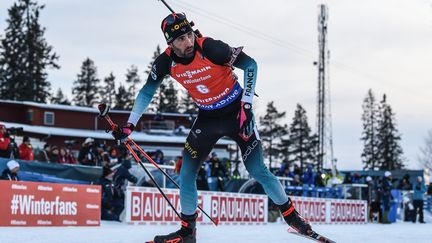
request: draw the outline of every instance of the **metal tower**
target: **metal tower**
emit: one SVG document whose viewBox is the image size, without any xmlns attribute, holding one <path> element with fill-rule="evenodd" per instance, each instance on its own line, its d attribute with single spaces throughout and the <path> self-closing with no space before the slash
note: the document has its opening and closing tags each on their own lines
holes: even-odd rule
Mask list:
<svg viewBox="0 0 432 243">
<path fill-rule="evenodd" d="M 318 37 L 319 47 L 319 60 L 316 64 L 318 68 L 318 81 L 317 114 L 317 124 L 318 146 L 317 154 L 318 154 L 317 168 L 322 170 L 324 167 L 332 169 L 333 175 L 335 172 L 335 164 L 336 162 L 333 157 L 332 127 L 331 120 L 330 93 L 329 76 L 328 74 L 330 53 L 328 49 L 327 36 L 328 9 L 326 5 L 322 4 L 318 8 L 319 11 L 318 16 L 318 29 L 319 33 Z"/>
</svg>

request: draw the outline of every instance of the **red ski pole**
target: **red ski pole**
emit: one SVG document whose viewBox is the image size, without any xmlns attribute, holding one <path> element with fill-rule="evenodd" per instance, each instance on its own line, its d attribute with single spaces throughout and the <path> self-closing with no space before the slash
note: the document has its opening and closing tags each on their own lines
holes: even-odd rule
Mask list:
<svg viewBox="0 0 432 243">
<path fill-rule="evenodd" d="M 136 149 L 151 163 L 160 171 L 178 188 L 180 188 L 180 187 L 176 181 L 170 176 L 161 168 L 159 166 L 144 150 L 129 137 L 128 137 L 126 141 L 125 140 L 124 144 L 130 147 L 130 145 L 126 143 L 129 142 L 133 144 Z M 115 129 L 117 125 L 112 121 L 108 114 L 109 108 L 110 107 L 105 104 L 99 104 L 98 108 L 100 112 L 99 117 L 103 117 L 108 122 L 111 127 L 111 130 Z M 217 226 L 218 224 L 218 220 L 213 218 L 209 215 L 198 205 L 198 209 L 202 211 L 203 214 L 207 217 Z"/>
<path fill-rule="evenodd" d="M 151 174 L 143 164 L 142 160 L 141 160 L 132 148 L 128 143 L 129 142 L 125 141 L 124 144 L 126 147 L 130 152 L 135 159 L 138 164 L 142 167 L 151 180 L 157 188 L 167 202 L 179 218 L 181 219 L 181 216 L 166 195 L 162 190 L 154 178 Z"/>
</svg>

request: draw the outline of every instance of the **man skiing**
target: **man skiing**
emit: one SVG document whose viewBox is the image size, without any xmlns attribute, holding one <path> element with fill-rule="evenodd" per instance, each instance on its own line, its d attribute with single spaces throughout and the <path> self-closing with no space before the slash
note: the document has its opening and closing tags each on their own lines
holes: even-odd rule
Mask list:
<svg viewBox="0 0 432 243">
<path fill-rule="evenodd" d="M 263 187 L 268 196 L 278 205 L 285 220 L 290 226 L 302 234 L 309 235 L 313 233 L 311 226 L 298 214 L 277 178 L 270 172 L 263 162 L 263 153 L 260 140 L 255 123 L 252 106 L 257 73 L 257 66 L 256 61 L 242 51 L 243 47 L 233 48 L 221 41 L 197 36 L 185 15 L 180 13 L 173 13 L 164 18 L 161 24 L 161 28 L 167 42 L 168 47 L 154 62 L 146 83 L 138 94 L 127 124 L 113 132 L 114 137 L 119 140 L 124 141 L 133 131 L 142 114 L 149 104 L 154 94 L 166 75 L 170 75 L 186 89 L 200 109 L 198 115 L 185 142 L 183 161 L 180 173 L 181 228 L 177 231 L 167 235 L 157 236 L 153 239 L 155 243 L 179 242 L 196 243 L 197 194 L 196 181 L 197 173 L 201 164 L 206 158 L 217 141 L 223 136 L 227 136 L 236 141 L 240 148 L 245 166 L 248 171 Z M 244 88 L 241 87 L 233 71 L 234 67 L 242 69 L 244 73 Z"/>
</svg>

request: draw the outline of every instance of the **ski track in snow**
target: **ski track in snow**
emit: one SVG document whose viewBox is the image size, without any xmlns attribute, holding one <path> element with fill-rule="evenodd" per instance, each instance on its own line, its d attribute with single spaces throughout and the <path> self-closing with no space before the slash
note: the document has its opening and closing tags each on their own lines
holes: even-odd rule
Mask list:
<svg viewBox="0 0 432 243">
<path fill-rule="evenodd" d="M 159 226 L 139 225 L 141 226 L 127 225 L 122 223 L 101 221 L 101 227 L 0 227 L 0 242 L 5 243 L 15 243 L 19 242 L 34 243 L 126 243 L 142 243 L 153 238 L 157 234 L 162 234 L 169 233 L 178 229 L 178 226 Z M 375 242 L 384 243 L 399 243 L 406 242 L 415 243 L 432 242 L 432 224 L 416 224 L 405 222 L 398 223 L 389 225 L 376 224 L 340 225 L 313 225 L 313 229 L 334 240 L 339 243 L 343 242 L 362 243 L 371 243 Z M 298 242 L 311 243 L 312 241 L 287 233 L 287 226 L 281 223 L 268 223 L 270 224 L 257 226 L 251 225 L 222 225 L 217 227 L 210 225 L 198 225 L 197 242 L 202 243 L 259 243 Z"/>
</svg>

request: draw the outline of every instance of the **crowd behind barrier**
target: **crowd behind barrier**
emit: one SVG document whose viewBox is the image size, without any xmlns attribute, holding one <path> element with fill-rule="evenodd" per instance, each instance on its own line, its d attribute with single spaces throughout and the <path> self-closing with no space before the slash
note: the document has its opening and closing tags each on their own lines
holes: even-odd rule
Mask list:
<svg viewBox="0 0 432 243">
<path fill-rule="evenodd" d="M 111 220 L 120 220 L 120 214 L 124 206 L 124 192 L 126 185 L 154 186 L 150 179 L 144 177 L 140 179 L 131 169 L 132 157 L 123 147 L 115 146 L 109 147 L 103 142 L 99 142 L 92 138 L 87 138 L 77 152 L 72 152 L 70 143 L 63 147 L 58 147 L 46 143 L 42 149 L 34 151 L 29 137 L 23 137 L 22 143 L 18 146 L 6 128 L 0 124 L 0 157 L 11 160 L 3 164 L 1 179 L 18 181 L 21 174 L 27 180 L 61 183 L 83 183 L 79 178 L 70 178 L 54 179 L 59 170 L 54 165 L 68 165 L 72 168 L 77 168 L 81 166 L 98 168 L 96 179 L 90 179 L 90 184 L 100 184 L 102 188 L 102 219 Z M 330 171 L 316 171 L 310 163 L 303 169 L 296 163 L 282 163 L 280 168 L 275 169 L 274 174 L 279 177 L 288 195 L 309 197 L 359 199 L 368 201 L 370 210 L 370 220 L 385 223 L 394 222 L 397 216 L 401 219 L 415 221 L 419 215 L 419 222 L 423 223 L 423 208 L 431 212 L 432 198 L 431 182 L 428 191 L 422 178 L 416 178 L 416 182 L 413 186 L 408 175 L 398 181 L 393 180 L 390 172 L 386 172 L 383 177 L 361 176 L 357 173 L 347 173 L 343 175 L 337 171 L 334 176 Z M 248 178 L 242 178 L 239 169 L 239 161 L 235 162 L 225 159 L 220 159 L 214 151 L 201 166 L 198 172 L 197 181 L 198 190 L 223 191 L 231 191 L 232 184 L 236 185 L 237 189 L 242 185 L 238 181 L 244 182 Z M 155 162 L 165 167 L 166 172 L 178 182 L 178 174 L 181 168 L 182 160 L 181 155 L 174 159 L 166 160 L 161 149 L 148 153 Z M 18 174 L 21 165 L 13 160 L 29 161 L 24 165 L 45 163 L 54 168 L 53 176 L 22 172 Z M 174 188 L 174 184 L 168 181 L 159 171 L 153 169 L 152 173 L 156 179 L 163 187 Z M 396 215 L 398 206 L 403 209 L 403 215 Z M 142 161 L 148 162 L 143 156 Z M 427 190 L 428 196 L 424 197 Z"/>
</svg>

